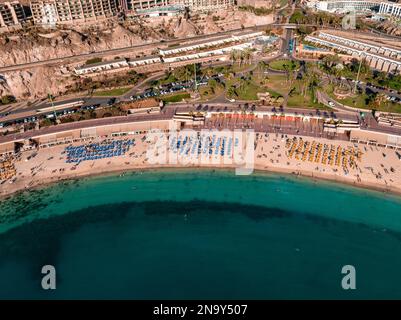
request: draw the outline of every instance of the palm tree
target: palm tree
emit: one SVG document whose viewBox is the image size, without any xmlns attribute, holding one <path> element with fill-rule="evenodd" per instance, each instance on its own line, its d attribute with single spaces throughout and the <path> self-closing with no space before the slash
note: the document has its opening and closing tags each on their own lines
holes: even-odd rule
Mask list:
<svg viewBox="0 0 401 320">
<path fill-rule="evenodd" d="M 316 90 L 319 86 L 319 81 L 316 75 L 317 74 L 312 73 L 310 77 L 308 85 L 308 89 L 311 94 L 311 96 L 313 100 L 313 102 L 316 102 Z"/>
<path fill-rule="evenodd" d="M 334 54 L 336 55 L 327 55 L 322 59 L 324 66 L 327 71 L 331 73 L 333 71 L 333 67 L 339 63 L 341 61 L 338 55 L 339 54 Z"/>
<path fill-rule="evenodd" d="M 244 57 L 244 52 L 241 50 L 237 52 L 239 59 L 239 65 L 241 66 L 244 61 L 245 55 Z"/>
<path fill-rule="evenodd" d="M 248 48 L 246 48 L 243 52 L 244 60 L 248 63 L 250 63 L 252 55 L 251 52 L 252 51 Z"/>
<path fill-rule="evenodd" d="M 233 65 L 235 63 L 237 59 L 237 55 L 236 50 L 232 50 L 230 53 L 230 59 L 232 62 Z"/>
<path fill-rule="evenodd" d="M 373 103 L 376 107 L 376 109 L 378 109 L 382 106 L 383 106 L 384 103 L 387 102 L 387 98 L 385 94 L 384 93 L 381 93 L 377 94 L 373 102 Z"/>
<path fill-rule="evenodd" d="M 232 97 L 236 95 L 235 87 L 231 85 L 227 90 L 227 93 L 229 97 Z"/>
</svg>

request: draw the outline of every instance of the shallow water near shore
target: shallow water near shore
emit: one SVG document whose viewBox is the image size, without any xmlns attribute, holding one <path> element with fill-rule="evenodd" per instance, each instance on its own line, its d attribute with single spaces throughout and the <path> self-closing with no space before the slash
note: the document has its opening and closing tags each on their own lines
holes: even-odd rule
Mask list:
<svg viewBox="0 0 401 320">
<path fill-rule="evenodd" d="M 236 298 L 240 299 L 291 298 L 401 298 L 401 198 L 377 192 L 349 187 L 333 183 L 275 174 L 256 173 L 250 176 L 237 176 L 231 171 L 172 171 L 129 172 L 123 176 L 106 176 L 65 182 L 28 193 L 22 193 L 0 203 L 0 298 L 29 298 L 42 299 L 65 298 L 124 298 L 157 299 Z M 46 264 L 55 265 L 57 272 L 57 289 L 52 291 L 41 290 L 41 267 Z M 349 264 L 356 267 L 357 289 L 345 291 L 341 287 L 341 267 Z"/>
</svg>

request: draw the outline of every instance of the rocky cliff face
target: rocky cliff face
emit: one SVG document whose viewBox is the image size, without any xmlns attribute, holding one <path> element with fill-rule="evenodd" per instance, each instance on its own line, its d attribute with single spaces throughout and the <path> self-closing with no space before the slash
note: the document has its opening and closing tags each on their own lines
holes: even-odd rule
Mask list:
<svg viewBox="0 0 401 320">
<path fill-rule="evenodd" d="M 40 98 L 44 97 L 49 93 L 57 95 L 64 93 L 65 87 L 72 83 L 74 79 L 64 77 L 60 74 L 58 68 L 44 67 L 39 67 L 28 71 L 10 72 L 5 73 L 0 79 L 0 96 L 9 95 L 13 95 L 19 100 L 33 98 Z"/>
<path fill-rule="evenodd" d="M 110 24 L 82 31 L 70 29 L 66 29 L 49 32 L 23 33 L 4 35 L 0 38 L 0 66 L 12 65 L 40 61 L 86 53 L 140 44 L 147 40 L 157 41 L 160 37 L 157 31 L 141 25 L 130 25 L 126 27 L 116 23 Z M 28 98 L 36 98 L 46 96 L 49 91 L 55 94 L 62 94 L 66 86 L 74 80 L 62 73 L 59 67 L 41 67 L 27 70 L 0 73 L 0 97 L 7 94 L 14 95 L 17 99 Z"/>
<path fill-rule="evenodd" d="M 396 36 L 401 36 L 401 25 L 400 23 L 396 23 L 389 21 L 387 21 L 382 23 L 378 26 L 379 30 L 380 30 L 385 33 Z"/>
<path fill-rule="evenodd" d="M 98 28 L 82 32 L 74 30 L 60 30 L 48 33 L 27 33 L 4 36 L 0 38 L 0 66 L 26 63 L 49 59 L 57 57 L 64 57 L 82 53 L 88 53 L 92 51 L 98 51 L 138 44 L 142 43 L 146 39 L 152 39 L 156 40 L 161 37 L 154 30 L 148 30 L 144 27 L 134 28 L 126 28 L 118 24 L 113 24 L 110 28 L 104 27 L 102 29 Z"/>
</svg>

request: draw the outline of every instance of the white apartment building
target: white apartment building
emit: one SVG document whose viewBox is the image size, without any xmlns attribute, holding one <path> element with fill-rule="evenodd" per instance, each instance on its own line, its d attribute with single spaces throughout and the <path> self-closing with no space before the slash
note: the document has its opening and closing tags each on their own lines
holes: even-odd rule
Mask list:
<svg viewBox="0 0 401 320">
<path fill-rule="evenodd" d="M 8 2 L 0 3 L 0 30 L 8 30 L 9 28 L 18 27 L 26 20 L 26 16 L 23 7 L 19 2 L 20 1 L 11 1 L 13 2 Z"/>
<path fill-rule="evenodd" d="M 335 13 L 339 13 L 351 11 L 360 12 L 360 13 L 367 12 L 378 12 L 380 5 L 380 0 L 336 0 L 318 1 L 314 0 L 307 3 L 307 7 L 313 8 L 317 10 Z"/>
<path fill-rule="evenodd" d="M 33 19 L 35 24 L 44 25 L 51 25 L 67 23 L 82 22 L 89 22 L 110 17 L 116 14 L 118 10 L 117 0 L 82 0 L 78 1 L 74 0 L 33 0 L 31 3 L 31 8 Z"/>
<path fill-rule="evenodd" d="M 397 18 L 401 18 L 401 4 L 399 3 L 395 3 L 383 2 L 380 4 L 379 13 L 380 14 L 386 15 Z"/>
<path fill-rule="evenodd" d="M 136 13 L 140 10 L 149 9 L 156 9 L 166 7 L 187 7 L 194 11 L 205 11 L 218 9 L 227 8 L 234 5 L 234 0 L 119 0 L 120 7 L 124 12 L 129 13 Z"/>
<path fill-rule="evenodd" d="M 195 50 L 199 50 L 215 46 L 219 46 L 230 43 L 241 41 L 254 39 L 265 34 L 261 31 L 257 32 L 252 31 L 244 33 L 241 34 L 233 35 L 230 37 L 223 37 L 216 39 L 210 40 L 206 40 L 187 45 L 176 47 L 165 49 L 160 49 L 160 56 L 166 56 L 178 54 Z"/>
<path fill-rule="evenodd" d="M 79 67 L 75 68 L 75 73 L 78 75 L 82 75 L 101 72 L 106 72 L 114 70 L 118 70 L 120 69 L 129 67 L 129 65 L 127 59 L 119 59 L 117 60 L 89 64 Z"/>
</svg>

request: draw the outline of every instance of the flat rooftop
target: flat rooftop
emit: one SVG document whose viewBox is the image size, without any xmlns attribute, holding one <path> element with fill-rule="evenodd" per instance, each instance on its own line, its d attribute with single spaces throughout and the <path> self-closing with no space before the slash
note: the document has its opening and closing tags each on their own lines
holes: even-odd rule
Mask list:
<svg viewBox="0 0 401 320">
<path fill-rule="evenodd" d="M 105 66 L 116 63 L 126 63 L 127 61 L 127 59 L 116 59 L 118 60 L 113 60 L 95 63 L 86 64 L 80 67 L 74 68 L 77 70 L 81 70 L 90 69 L 92 68 Z"/>
<path fill-rule="evenodd" d="M 379 36 L 381 35 L 369 33 L 356 31 L 356 30 L 349 31 L 331 30 L 320 30 L 319 32 L 330 34 L 336 36 L 342 37 L 347 39 L 361 42 L 375 46 L 381 46 L 391 48 L 397 50 L 401 50 L 401 36 L 397 42 L 392 35 L 392 37 Z"/>
</svg>

